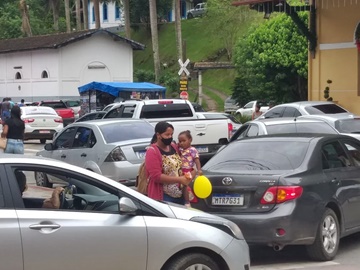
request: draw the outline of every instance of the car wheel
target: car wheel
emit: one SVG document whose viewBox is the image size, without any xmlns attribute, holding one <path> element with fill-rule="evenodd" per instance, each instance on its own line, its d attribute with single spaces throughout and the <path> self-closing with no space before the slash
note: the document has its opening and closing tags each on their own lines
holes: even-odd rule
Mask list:
<svg viewBox="0 0 360 270">
<path fill-rule="evenodd" d="M 184 254 L 173 259 L 166 265 L 165 264 L 164 270 L 190 270 L 194 269 L 211 270 L 220 270 L 219 266 L 213 259 L 206 255 L 198 253 L 194 253 L 196 254 Z"/>
<path fill-rule="evenodd" d="M 52 188 L 53 186 L 53 184 L 51 183 L 49 183 L 48 178 L 46 174 L 42 172 L 35 172 L 35 177 L 36 185 L 39 186 L 47 187 Z"/>
<path fill-rule="evenodd" d="M 46 139 L 40 139 L 40 143 L 43 144 L 45 144 L 46 143 Z"/>
<path fill-rule="evenodd" d="M 313 244 L 309 246 L 307 246 L 307 250 L 309 257 L 315 260 L 320 261 L 328 261 L 333 259 L 336 255 L 338 250 L 340 237 L 340 232 L 339 223 L 336 215 L 333 210 L 327 208 L 321 219 L 317 232 L 315 240 Z"/>
<path fill-rule="evenodd" d="M 190 13 L 187 15 L 187 19 L 191 19 L 195 17 Z"/>
</svg>

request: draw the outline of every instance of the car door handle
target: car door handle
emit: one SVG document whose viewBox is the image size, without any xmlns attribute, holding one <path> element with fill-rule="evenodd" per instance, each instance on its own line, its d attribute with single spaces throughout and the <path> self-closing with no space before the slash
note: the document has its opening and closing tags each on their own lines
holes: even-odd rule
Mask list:
<svg viewBox="0 0 360 270">
<path fill-rule="evenodd" d="M 62 157 L 60 158 L 66 158 L 66 155 L 64 154 L 60 156 Z"/>
<path fill-rule="evenodd" d="M 204 133 L 198 133 L 195 135 L 200 136 L 204 136 L 206 134 Z"/>
<path fill-rule="evenodd" d="M 81 156 L 82 157 L 86 157 L 88 155 L 86 153 L 82 153 Z"/>
<path fill-rule="evenodd" d="M 39 223 L 41 224 L 33 224 L 29 226 L 29 228 L 34 230 L 51 229 L 57 229 L 61 227 L 59 224 L 43 224 Z"/>
</svg>

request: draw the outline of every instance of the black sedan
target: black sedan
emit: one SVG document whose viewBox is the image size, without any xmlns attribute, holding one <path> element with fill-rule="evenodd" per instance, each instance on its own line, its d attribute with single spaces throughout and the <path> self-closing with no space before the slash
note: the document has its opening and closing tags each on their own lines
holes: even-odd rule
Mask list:
<svg viewBox="0 0 360 270">
<path fill-rule="evenodd" d="M 208 161 L 203 168 L 204 175 L 208 177 L 213 187 L 212 194 L 206 199 L 192 199 L 192 207 L 227 218 L 238 224 L 249 244 L 261 244 L 271 246 L 278 251 L 287 245 L 305 245 L 309 255 L 312 259 L 325 261 L 333 259 L 337 252 L 340 238 L 360 230 L 360 142 L 354 138 L 342 135 L 316 134 L 295 134 L 287 135 L 262 136 L 235 141 L 227 146 Z"/>
</svg>

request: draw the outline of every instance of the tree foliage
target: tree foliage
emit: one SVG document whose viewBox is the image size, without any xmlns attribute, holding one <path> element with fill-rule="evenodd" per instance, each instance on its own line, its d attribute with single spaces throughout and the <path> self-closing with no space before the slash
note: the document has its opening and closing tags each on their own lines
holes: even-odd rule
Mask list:
<svg viewBox="0 0 360 270">
<path fill-rule="evenodd" d="M 238 40 L 235 50 L 235 64 L 239 75 L 234 83 L 233 95 L 241 104 L 252 99 L 264 99 L 273 100 L 279 102 L 286 102 L 307 99 L 307 41 L 305 37 L 300 34 L 297 27 L 289 16 L 282 14 L 278 15 L 272 14 L 271 19 L 259 25 L 251 28 L 248 35 Z M 307 13 L 299 13 L 300 17 L 307 25 Z M 249 99 L 244 101 L 244 93 L 249 92 Z"/>
</svg>

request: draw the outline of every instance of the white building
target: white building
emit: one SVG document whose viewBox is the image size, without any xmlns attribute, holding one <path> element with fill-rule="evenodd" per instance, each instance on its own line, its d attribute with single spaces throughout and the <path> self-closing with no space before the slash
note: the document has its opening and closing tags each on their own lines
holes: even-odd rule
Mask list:
<svg viewBox="0 0 360 270">
<path fill-rule="evenodd" d="M 0 40 L 0 98 L 11 97 L 15 102 L 23 98 L 27 101 L 38 101 L 44 99 L 54 99 L 79 97 L 78 86 L 94 81 L 133 82 L 133 50 L 144 50 L 144 45 L 117 35 L 103 29 L 93 30 L 69 33 L 4 40 Z"/>
<path fill-rule="evenodd" d="M 99 3 L 100 7 L 99 6 L 100 14 L 100 20 L 101 28 L 113 28 L 113 30 L 118 31 L 123 27 L 125 23 L 123 11 L 118 3 L 113 1 L 108 1 L 110 2 L 101 2 Z M 88 6 L 88 21 L 89 29 L 95 29 L 95 16 L 94 5 L 92 0 L 90 0 Z"/>
</svg>

